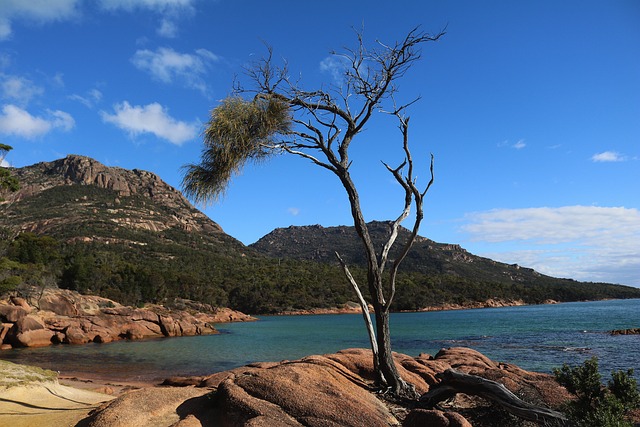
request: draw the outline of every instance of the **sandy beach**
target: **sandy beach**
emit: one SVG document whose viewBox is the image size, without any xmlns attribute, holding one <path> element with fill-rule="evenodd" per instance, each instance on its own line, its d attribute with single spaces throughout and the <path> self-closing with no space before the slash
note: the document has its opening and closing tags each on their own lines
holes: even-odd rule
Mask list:
<svg viewBox="0 0 640 427">
<path fill-rule="evenodd" d="M 0 361 L 0 426 L 26 427 L 53 426 L 74 426 L 94 409 L 127 391 L 154 386 L 150 383 L 113 381 L 103 378 L 88 378 L 85 374 L 82 378 L 71 375 L 59 375 L 55 372 L 38 368 L 4 361 Z"/>
</svg>

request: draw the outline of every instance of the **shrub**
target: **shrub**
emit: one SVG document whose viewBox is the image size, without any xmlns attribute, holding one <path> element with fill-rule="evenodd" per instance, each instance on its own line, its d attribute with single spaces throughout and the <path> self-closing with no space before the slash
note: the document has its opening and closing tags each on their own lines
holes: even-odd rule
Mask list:
<svg viewBox="0 0 640 427">
<path fill-rule="evenodd" d="M 623 371 L 613 371 L 611 379 L 605 387 L 602 383 L 598 367 L 598 359 L 594 357 L 584 362 L 581 366 L 571 367 L 564 363 L 561 369 L 553 369 L 556 380 L 570 392 L 576 395 L 577 399 L 566 404 L 565 409 L 569 418 L 578 426 L 593 427 L 633 427 L 632 423 L 624 418 L 628 411 L 640 408 L 640 396 L 637 383 L 633 376 L 633 370 Z"/>
</svg>

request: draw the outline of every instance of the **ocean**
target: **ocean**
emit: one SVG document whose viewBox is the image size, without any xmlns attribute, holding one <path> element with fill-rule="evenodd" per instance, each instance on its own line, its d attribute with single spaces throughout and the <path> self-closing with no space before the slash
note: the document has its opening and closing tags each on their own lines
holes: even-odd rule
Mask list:
<svg viewBox="0 0 640 427">
<path fill-rule="evenodd" d="M 415 356 L 421 353 L 436 354 L 441 348 L 462 346 L 473 348 L 496 361 L 511 363 L 528 370 L 548 373 L 565 363 L 576 365 L 594 356 L 598 358 L 601 372 L 606 379 L 613 370 L 634 368 L 636 379 L 640 373 L 640 335 L 610 336 L 609 330 L 640 327 L 640 299 L 447 311 L 391 314 L 392 347 L 395 351 Z M 323 354 L 354 347 L 370 348 L 361 314 L 350 315 L 264 316 L 258 322 L 218 324 L 220 335 L 160 339 L 76 346 L 62 345 L 32 349 L 16 349 L 0 352 L 0 359 L 56 370 L 64 374 L 99 376 L 116 380 L 143 381 L 158 381 L 170 376 L 206 375 L 259 361 L 293 360 L 312 354 Z"/>
</svg>

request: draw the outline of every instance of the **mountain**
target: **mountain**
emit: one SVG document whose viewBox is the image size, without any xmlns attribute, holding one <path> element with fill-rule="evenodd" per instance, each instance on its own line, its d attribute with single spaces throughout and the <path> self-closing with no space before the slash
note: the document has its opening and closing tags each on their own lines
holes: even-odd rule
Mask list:
<svg viewBox="0 0 640 427">
<path fill-rule="evenodd" d="M 546 300 L 569 301 L 610 298 L 640 298 L 640 289 L 631 287 L 604 283 L 587 283 L 544 275 L 532 269 L 513 264 L 503 263 L 469 253 L 459 245 L 438 243 L 418 235 L 411 249 L 400 268 L 402 279 L 398 282 L 397 307 L 416 309 L 436 303 L 475 306 L 478 301 L 495 300 L 530 303 L 539 303 Z M 250 246 L 264 255 L 281 259 L 290 259 L 331 264 L 336 262 L 336 250 L 347 264 L 365 270 L 367 262 L 362 251 L 362 245 L 354 227 L 341 226 L 327 227 L 313 225 L 309 226 L 293 226 L 274 230 Z M 371 238 L 376 248 L 381 249 L 391 233 L 391 222 L 374 221 L 367 224 Z M 392 262 L 410 235 L 410 231 L 400 226 L 395 246 L 388 259 Z"/>
<path fill-rule="evenodd" d="M 449 275 L 463 277 L 471 277 L 479 281 L 493 281 L 507 283 L 535 283 L 546 277 L 532 269 L 513 264 L 507 264 L 471 254 L 459 245 L 439 243 L 417 235 L 411 250 L 403 262 L 401 269 L 428 275 Z M 335 262 L 336 249 L 347 263 L 365 267 L 366 263 L 360 240 L 354 227 L 339 226 L 335 227 L 325 227 L 318 225 L 311 226 L 294 226 L 274 230 L 250 246 L 260 252 L 271 257 L 305 260 L 328 263 Z M 373 221 L 367 224 L 372 240 L 377 248 L 381 248 L 390 234 L 390 222 Z M 391 262 L 410 236 L 410 231 L 400 226 L 395 246 L 390 255 Z"/>
<path fill-rule="evenodd" d="M 220 226 L 192 206 L 184 196 L 153 173 L 136 169 L 131 170 L 115 167 L 108 167 L 88 157 L 71 155 L 52 162 L 44 162 L 12 171 L 22 184 L 18 193 L 4 194 L 9 204 L 19 203 L 19 209 L 7 210 L 6 222 L 11 225 L 18 225 L 22 231 L 61 235 L 67 234 L 69 226 L 76 228 L 107 227 L 113 226 L 152 231 L 157 233 L 174 228 L 189 232 L 201 232 L 222 237 L 224 233 Z"/>
<path fill-rule="evenodd" d="M 227 292 L 219 283 L 226 277 L 233 280 L 244 257 L 262 258 L 237 240 L 226 234 L 220 226 L 190 204 L 183 195 L 151 172 L 106 166 L 89 157 L 70 155 L 62 159 L 9 170 L 20 182 L 19 192 L 0 194 L 5 199 L 0 205 L 0 256 L 5 251 L 10 259 L 30 265 L 47 264 L 46 268 L 32 268 L 26 273 L 17 268 L 11 273 L 0 274 L 0 294 L 2 290 L 2 281 L 14 277 L 10 283 L 42 282 L 42 277 L 63 287 L 88 293 L 94 293 L 130 305 L 180 296 L 216 305 L 228 305 Z M 18 236 L 7 248 L 2 245 Z"/>
<path fill-rule="evenodd" d="M 71 155 L 62 159 L 9 170 L 21 181 L 19 192 L 0 195 L 0 271 L 0 293 L 33 284 L 59 287 L 102 296 L 127 305 L 139 305 L 146 302 L 161 303 L 180 297 L 255 314 L 275 313 L 342 306 L 355 299 L 335 259 L 335 250 L 349 263 L 355 278 L 364 284 L 366 269 L 354 228 L 311 226 L 276 229 L 249 247 L 226 234 L 221 227 L 191 205 L 181 193 L 150 172 L 106 166 L 88 157 Z M 462 305 L 492 299 L 538 303 L 551 299 L 561 301 L 640 297 L 640 289 L 608 284 L 581 283 L 568 279 L 556 279 L 516 265 L 508 265 L 473 255 L 457 245 L 443 244 L 419 237 L 401 267 L 394 310 L 412 310 L 434 305 L 457 304 Z M 372 222 L 369 226 L 374 241 L 380 243 L 390 230 L 387 222 Z M 407 237 L 408 231 L 402 228 L 398 242 Z"/>
</svg>

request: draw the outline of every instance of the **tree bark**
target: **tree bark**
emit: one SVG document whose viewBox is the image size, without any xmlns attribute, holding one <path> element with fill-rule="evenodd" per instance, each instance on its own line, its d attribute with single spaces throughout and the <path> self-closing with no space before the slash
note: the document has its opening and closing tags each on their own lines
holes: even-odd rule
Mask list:
<svg viewBox="0 0 640 427">
<path fill-rule="evenodd" d="M 421 397 L 419 406 L 430 408 L 442 401 L 452 397 L 459 393 L 478 396 L 493 401 L 515 416 L 528 420 L 545 424 L 552 423 L 563 425 L 569 425 L 568 420 L 564 414 L 544 407 L 540 407 L 523 401 L 506 388 L 503 384 L 477 376 L 462 373 L 449 368 L 440 375 L 442 381 Z"/>
</svg>

